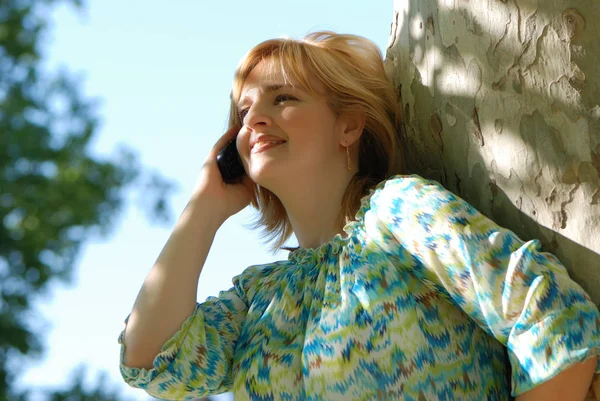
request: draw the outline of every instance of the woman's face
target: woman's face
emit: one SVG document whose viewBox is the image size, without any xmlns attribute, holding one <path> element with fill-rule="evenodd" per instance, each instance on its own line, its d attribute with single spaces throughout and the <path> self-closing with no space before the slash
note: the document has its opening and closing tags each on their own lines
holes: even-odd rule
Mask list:
<svg viewBox="0 0 600 401">
<path fill-rule="evenodd" d="M 237 147 L 245 168 L 253 181 L 277 194 L 282 184 L 289 185 L 302 179 L 326 172 L 345 166 L 345 153 L 341 146 L 342 134 L 336 115 L 329 109 L 325 95 L 312 95 L 303 89 L 286 84 L 283 77 L 276 73 L 267 73 L 266 65 L 262 61 L 252 71 L 243 86 L 238 104 L 238 112 L 243 123 L 237 138 Z M 315 88 L 322 93 L 323 86 L 315 81 Z"/>
</svg>

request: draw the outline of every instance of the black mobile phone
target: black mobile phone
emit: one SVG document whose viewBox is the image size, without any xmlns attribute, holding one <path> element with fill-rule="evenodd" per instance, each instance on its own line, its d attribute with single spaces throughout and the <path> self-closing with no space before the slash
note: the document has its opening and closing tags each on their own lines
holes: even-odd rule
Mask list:
<svg viewBox="0 0 600 401">
<path fill-rule="evenodd" d="M 217 163 L 223 179 L 223 181 L 229 184 L 235 184 L 241 182 L 245 172 L 242 162 L 236 147 L 236 140 L 235 138 L 227 144 L 217 155 Z"/>
</svg>

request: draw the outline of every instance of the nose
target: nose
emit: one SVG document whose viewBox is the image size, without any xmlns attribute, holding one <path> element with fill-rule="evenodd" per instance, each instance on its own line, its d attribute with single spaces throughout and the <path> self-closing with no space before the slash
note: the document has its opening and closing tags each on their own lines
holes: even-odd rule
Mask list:
<svg viewBox="0 0 600 401">
<path fill-rule="evenodd" d="M 243 120 L 244 125 L 253 128 L 260 126 L 271 125 L 271 118 L 264 104 L 260 102 L 254 102 L 248 110 Z"/>
</svg>

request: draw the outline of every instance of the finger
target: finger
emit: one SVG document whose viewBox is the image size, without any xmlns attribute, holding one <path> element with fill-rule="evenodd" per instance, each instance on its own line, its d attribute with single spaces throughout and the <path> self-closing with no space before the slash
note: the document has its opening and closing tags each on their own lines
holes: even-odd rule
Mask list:
<svg viewBox="0 0 600 401">
<path fill-rule="evenodd" d="M 225 147 L 229 142 L 235 138 L 239 132 L 241 128 L 239 125 L 234 125 L 225 132 L 219 139 L 214 146 L 211 152 L 215 157 L 219 151 Z"/>
<path fill-rule="evenodd" d="M 254 188 L 255 182 L 246 174 L 245 174 L 242 179 L 242 184 L 245 185 L 248 189 L 252 190 Z"/>
</svg>

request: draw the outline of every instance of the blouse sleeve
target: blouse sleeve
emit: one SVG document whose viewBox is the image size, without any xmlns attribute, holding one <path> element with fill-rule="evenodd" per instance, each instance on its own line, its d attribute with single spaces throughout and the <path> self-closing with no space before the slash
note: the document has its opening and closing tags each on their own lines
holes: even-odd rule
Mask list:
<svg viewBox="0 0 600 401">
<path fill-rule="evenodd" d="M 539 240 L 524 242 L 511 231 L 498 226 L 466 202 L 445 189 L 439 183 L 416 176 L 398 176 L 386 181 L 382 189 L 373 193 L 370 210 L 365 216 L 365 228 L 369 236 L 388 253 L 427 285 L 433 288 L 466 313 L 481 327 L 507 347 L 512 370 L 512 395 L 518 395 L 550 379 L 570 366 L 598 354 L 600 349 L 600 313 L 584 290 L 569 277 L 565 268 L 554 255 L 540 251 Z M 600 361 L 595 371 L 600 371 Z"/>
<path fill-rule="evenodd" d="M 124 355 L 125 347 L 123 343 L 124 329 L 118 339 L 121 345 L 120 362 L 120 369 L 123 379 L 131 386 L 143 389 L 149 394 L 158 398 L 174 400 L 203 397 L 228 391 L 232 384 L 232 364 L 237 341 L 248 309 L 244 282 L 239 276 L 234 279 L 234 286 L 229 290 L 220 292 L 218 297 L 209 297 L 204 303 L 198 303 L 192 315 L 183 323 L 181 328 L 165 343 L 153 362 L 153 368 L 149 370 L 128 367 L 124 365 Z M 246 282 L 253 281 L 251 276 Z"/>
</svg>

